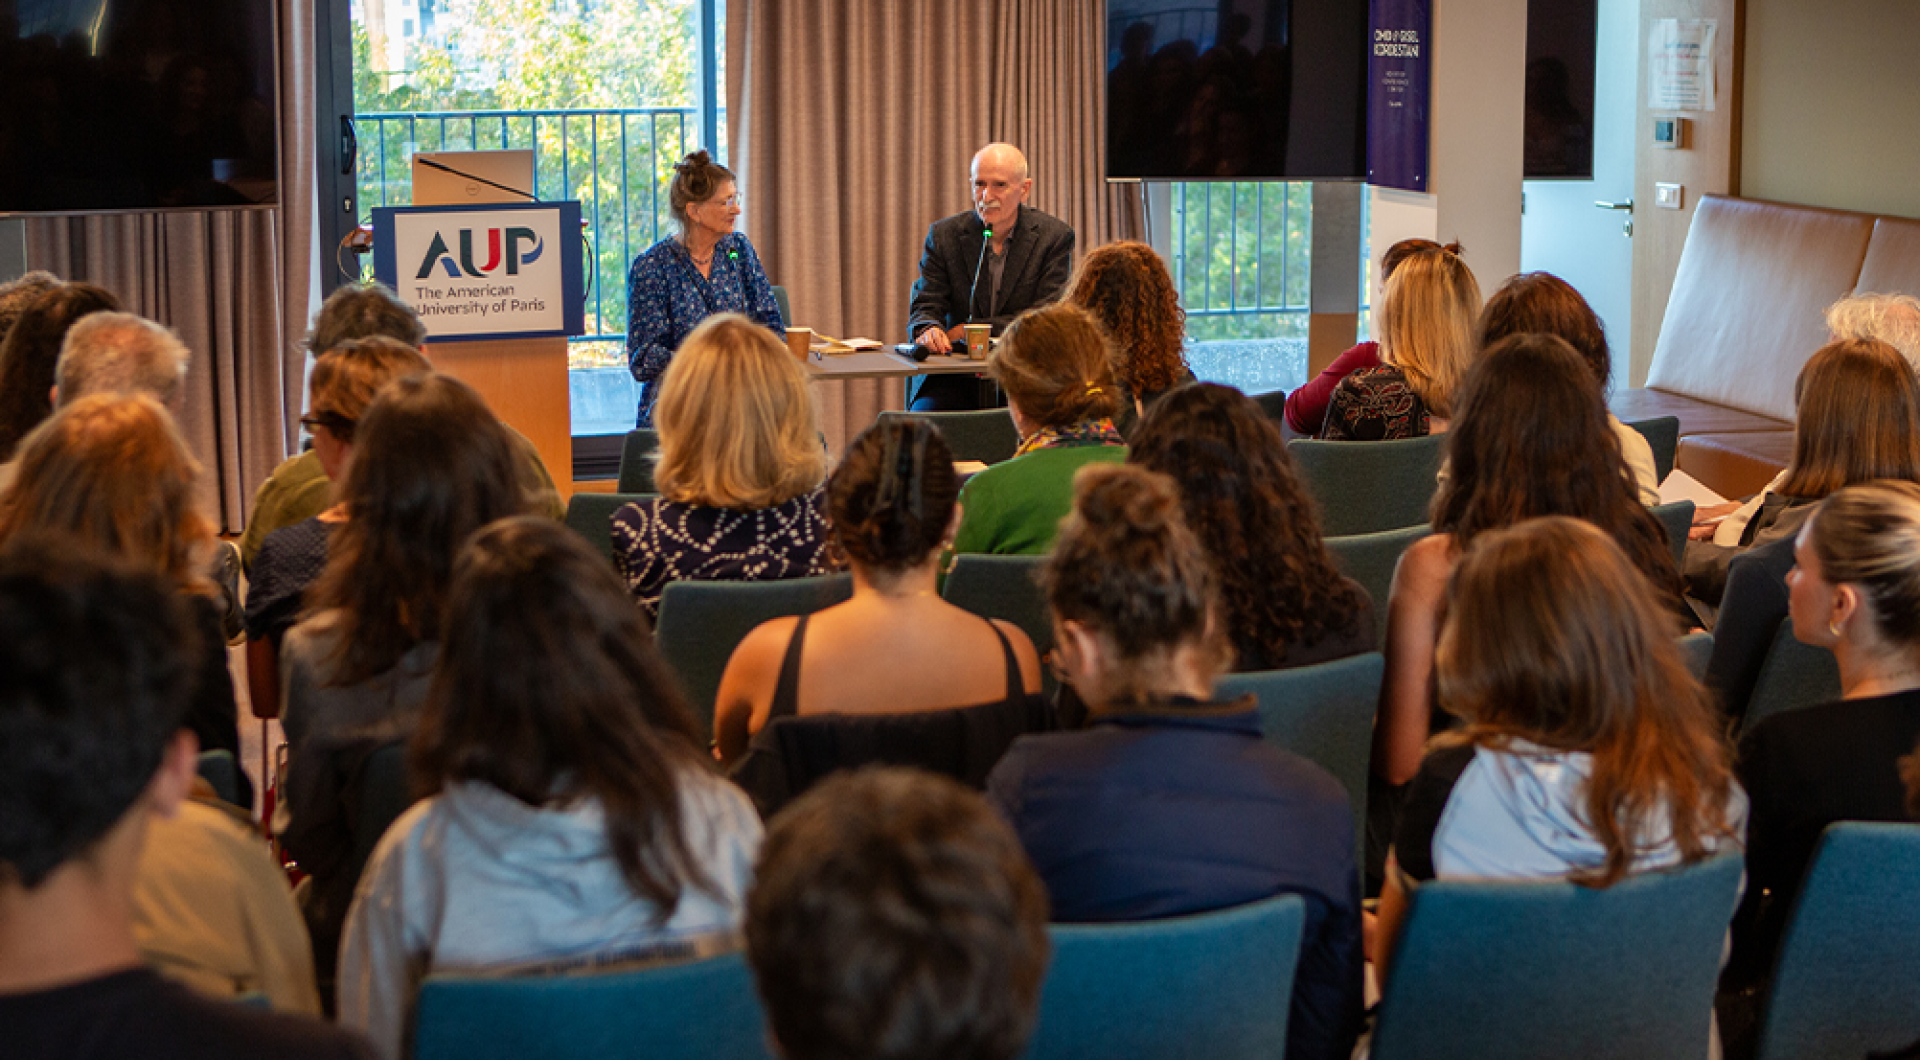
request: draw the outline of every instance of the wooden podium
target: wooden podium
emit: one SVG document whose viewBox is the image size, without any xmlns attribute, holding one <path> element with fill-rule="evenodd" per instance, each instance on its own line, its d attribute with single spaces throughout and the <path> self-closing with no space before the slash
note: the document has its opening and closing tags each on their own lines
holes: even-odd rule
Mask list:
<svg viewBox="0 0 1920 1060">
<path fill-rule="evenodd" d="M 469 384 L 482 396 L 496 416 L 532 440 L 565 502 L 574 491 L 570 399 L 568 375 L 568 341 L 564 336 L 470 341 L 428 341 L 426 353 L 436 368 Z M 440 182 L 416 182 L 415 206 L 434 206 L 525 203 L 524 197 L 478 183 L 467 183 L 463 190 Z"/>
</svg>

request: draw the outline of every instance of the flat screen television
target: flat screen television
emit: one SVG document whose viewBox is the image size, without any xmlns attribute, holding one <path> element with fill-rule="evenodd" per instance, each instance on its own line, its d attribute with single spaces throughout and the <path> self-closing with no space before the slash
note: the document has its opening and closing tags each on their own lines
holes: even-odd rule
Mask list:
<svg viewBox="0 0 1920 1060">
<path fill-rule="evenodd" d="M 1528 179 L 1593 180 L 1593 145 L 1598 11 L 1597 0 L 1529 0 L 1525 86 L 1524 176 Z"/>
<path fill-rule="evenodd" d="M 1192 0 L 1107 0 L 1107 176 L 1153 180 L 1269 180 L 1364 179 L 1369 0 L 1226 0 L 1197 4 Z"/>
<path fill-rule="evenodd" d="M 0 161 L 0 213 L 31 212 L 70 213 L 257 205 L 277 201 L 276 41 L 273 0 L 0 0 Z"/>
</svg>

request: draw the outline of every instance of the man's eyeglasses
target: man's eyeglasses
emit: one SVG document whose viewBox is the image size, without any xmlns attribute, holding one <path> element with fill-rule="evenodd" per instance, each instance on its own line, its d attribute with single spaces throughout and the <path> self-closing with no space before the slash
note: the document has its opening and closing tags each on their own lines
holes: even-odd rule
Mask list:
<svg viewBox="0 0 1920 1060">
<path fill-rule="evenodd" d="M 336 439 L 351 443 L 356 422 L 338 413 L 329 411 L 318 411 L 302 416 L 299 421 L 303 428 L 310 432 L 319 427 L 325 427 Z"/>
</svg>

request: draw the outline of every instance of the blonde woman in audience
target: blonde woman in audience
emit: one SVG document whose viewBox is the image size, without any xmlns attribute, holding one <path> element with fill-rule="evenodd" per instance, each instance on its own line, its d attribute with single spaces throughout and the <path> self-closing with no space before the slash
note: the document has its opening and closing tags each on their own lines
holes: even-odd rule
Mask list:
<svg viewBox="0 0 1920 1060">
<path fill-rule="evenodd" d="M 270 717 L 279 706 L 279 652 L 281 641 L 300 616 L 307 590 L 326 566 L 329 536 L 349 516 L 343 504 L 336 504 L 319 513 L 266 535 L 250 569 L 245 615 L 248 684 L 256 715 Z M 396 340 L 374 337 L 346 342 L 318 356 L 310 373 L 308 413 L 301 420 L 313 440 L 313 451 L 330 483 L 342 481 L 353 451 L 356 426 L 380 388 L 396 377 L 428 373 L 431 365 L 414 349 Z"/>
<path fill-rule="evenodd" d="M 1038 555 L 1047 552 L 1072 502 L 1072 479 L 1083 466 L 1125 461 L 1127 448 L 1112 419 L 1120 401 L 1112 343 L 1094 315 L 1075 304 L 1056 304 L 1027 311 L 1010 323 L 991 356 L 987 369 L 1006 393 L 1020 443 L 1013 458 L 970 477 L 961 492 L 962 521 L 952 546 L 955 552 Z"/>
<path fill-rule="evenodd" d="M 549 520 L 524 517 L 493 524 L 472 539 L 458 559 L 433 684 L 411 749 L 413 776 L 433 794 L 395 821 L 370 859 L 345 932 L 338 998 L 341 1023 L 364 1031 L 386 1058 L 405 1055 L 417 989 L 429 974 L 558 974 L 709 955 L 735 948 L 762 827 L 744 794 L 713 774 L 675 680 L 653 649 L 644 621 L 605 562 L 571 532 Z"/>
<path fill-rule="evenodd" d="M 454 556 L 468 536 L 489 522 L 524 511 L 525 498 L 516 481 L 512 443 L 474 390 L 452 377 L 431 373 L 395 379 L 379 393 L 354 429 L 355 455 L 341 484 L 339 500 L 352 515 L 330 537 L 328 563 L 308 594 L 307 616 L 283 638 L 281 710 L 290 757 L 274 825 L 282 843 L 311 877 L 304 904 L 325 991 L 358 871 L 352 856 L 359 838 L 347 800 L 350 773 L 372 748 L 412 733 L 429 683 Z"/>
<path fill-rule="evenodd" d="M 1762 493 L 1715 528 L 1697 527 L 1687 548 L 1684 568 L 1689 594 L 1709 604 L 1719 605 L 1725 588 L 1729 562 L 1744 550 L 1794 537 L 1817 501 L 1841 487 L 1883 478 L 1920 481 L 1920 383 L 1909 364 L 1893 346 L 1875 339 L 1839 339 L 1824 346 L 1807 361 L 1795 383 L 1796 413 L 1793 455 L 1789 465 Z"/>
<path fill-rule="evenodd" d="M 151 396 L 102 394 L 77 400 L 29 434 L 19 448 L 19 477 L 12 490 L 0 498 L 0 539 L 37 529 L 88 543 L 169 577 L 187 603 L 202 639 L 195 663 L 198 679 L 185 724 L 197 736 L 201 751 L 223 750 L 239 755 L 236 705 L 221 625 L 223 605 L 217 586 L 205 576 L 215 545 L 213 524 L 198 506 L 196 489 L 201 470 L 165 408 Z M 242 800 L 251 806 L 251 787 L 243 778 Z"/>
<path fill-rule="evenodd" d="M 1607 887 L 1635 873 L 1698 861 L 1742 840 L 1746 805 L 1711 697 L 1686 667 L 1660 602 L 1634 562 L 1607 534 L 1576 518 L 1546 517 L 1480 535 L 1467 547 L 1446 594 L 1446 623 L 1434 658 L 1439 705 L 1462 720 L 1464 727 L 1435 738 L 1412 783 L 1390 854 L 1371 957 L 1386 975 L 1412 890 L 1429 880 L 1462 878 L 1569 879 L 1590 887 Z"/>
<path fill-rule="evenodd" d="M 1073 509 L 1041 574 L 1054 622 L 1056 669 L 1090 709 L 1083 730 L 1020 736 L 990 774 L 987 795 L 1013 825 L 1048 890 L 1056 922 L 1109 922 L 1153 919 L 1222 908 L 1282 894 L 1299 894 L 1309 911 L 1291 1006 L 1286 1054 L 1294 1060 L 1346 1060 L 1362 1012 L 1360 907 L 1349 799 L 1330 773 L 1264 739 L 1253 698 L 1214 702 L 1212 685 L 1234 654 L 1222 627 L 1216 574 L 1199 541 L 1183 521 L 1176 486 L 1166 476 L 1134 466 L 1095 466 L 1075 477 Z"/>
<path fill-rule="evenodd" d="M 1841 701 L 1766 717 L 1750 728 L 1741 740 L 1740 775 L 1754 802 L 1747 861 L 1749 881 L 1736 936 L 1736 978 L 1763 978 L 1823 828 L 1840 820 L 1900 821 L 1907 819 L 1906 792 L 1900 780 L 1900 757 L 1920 740 L 1920 485 L 1902 481 L 1844 487 L 1819 504 L 1796 538 L 1793 571 L 1788 575 L 1793 633 L 1799 641 L 1831 650 L 1839 667 Z"/>
<path fill-rule="evenodd" d="M 1318 437 L 1331 440 L 1379 440 L 1418 437 L 1444 430 L 1455 409 L 1455 395 L 1477 351 L 1475 330 L 1483 299 L 1475 277 L 1459 255 L 1457 245 L 1416 252 L 1399 263 L 1386 282 L 1376 319 L 1380 342 L 1378 366 L 1360 368 L 1343 378 L 1334 390 Z"/>
<path fill-rule="evenodd" d="M 1185 313 L 1170 274 L 1160 256 L 1146 243 L 1123 241 L 1103 246 L 1089 253 L 1070 282 L 1064 301 L 1089 310 L 1106 330 L 1114 346 L 1119 397 L 1114 421 L 1122 435 L 1131 439 L 1137 420 L 1164 394 L 1196 379 L 1185 357 Z"/>
<path fill-rule="evenodd" d="M 827 465 L 806 372 L 773 333 L 739 313 L 715 314 L 695 328 L 668 363 L 652 413 L 660 438 L 654 480 L 661 495 L 626 505 L 612 519 L 615 565 L 649 618 L 656 615 L 665 585 L 676 580 L 774 580 L 829 573 L 837 568 L 826 525 L 824 487 Z"/>
<path fill-rule="evenodd" d="M 938 430 L 922 419 L 882 420 L 857 437 L 828 483 L 828 507 L 835 541 L 848 560 L 854 584 L 852 599 L 805 617 L 774 619 L 755 628 L 733 652 L 719 689 L 714 733 L 719 760 L 732 764 L 746 751 L 749 739 L 776 718 L 825 713 L 868 714 L 931 711 L 1021 699 L 1040 691 L 1039 659 L 1026 633 L 1008 621 L 983 619 L 944 601 L 935 590 L 938 560 L 960 517 L 952 456 Z"/>
<path fill-rule="evenodd" d="M 1283 417 L 1288 428 L 1297 436 L 1314 437 L 1321 431 L 1333 392 L 1340 382 L 1357 370 L 1378 367 L 1381 363 L 1381 343 L 1375 339 L 1358 343 L 1337 357 L 1311 380 L 1286 396 Z M 1443 246 L 1431 240 L 1417 238 L 1398 241 L 1389 247 L 1382 256 L 1380 264 L 1382 286 L 1390 280 L 1399 265 L 1415 255 L 1443 249 L 1458 257 L 1463 249 L 1457 242 Z"/>
</svg>

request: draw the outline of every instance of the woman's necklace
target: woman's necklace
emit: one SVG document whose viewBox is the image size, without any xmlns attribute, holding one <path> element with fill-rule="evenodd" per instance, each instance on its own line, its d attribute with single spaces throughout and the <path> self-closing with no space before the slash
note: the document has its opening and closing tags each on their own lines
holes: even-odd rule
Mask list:
<svg viewBox="0 0 1920 1060">
<path fill-rule="evenodd" d="M 712 262 L 717 244 L 717 242 L 707 248 L 704 256 L 695 253 L 690 243 L 683 243 L 683 248 L 695 265 L 705 269 Z"/>
</svg>

